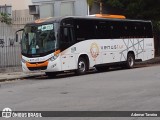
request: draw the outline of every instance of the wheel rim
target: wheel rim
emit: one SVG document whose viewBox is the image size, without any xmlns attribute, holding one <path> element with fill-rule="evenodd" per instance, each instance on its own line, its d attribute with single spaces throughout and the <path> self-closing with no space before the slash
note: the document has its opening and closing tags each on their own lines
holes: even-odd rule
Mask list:
<svg viewBox="0 0 160 120">
<path fill-rule="evenodd" d="M 79 71 L 84 72 L 85 72 L 85 65 L 84 61 L 80 61 L 78 65 L 79 69 Z"/>
<path fill-rule="evenodd" d="M 131 55 L 128 59 L 129 66 L 132 67 L 134 64 L 133 56 L 132 58 Z"/>
</svg>

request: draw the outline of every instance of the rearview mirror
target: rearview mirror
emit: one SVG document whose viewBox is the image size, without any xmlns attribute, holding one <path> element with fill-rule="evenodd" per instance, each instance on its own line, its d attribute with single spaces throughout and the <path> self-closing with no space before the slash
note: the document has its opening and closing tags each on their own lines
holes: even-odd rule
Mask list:
<svg viewBox="0 0 160 120">
<path fill-rule="evenodd" d="M 19 39 L 18 34 L 18 32 L 23 31 L 25 29 L 21 29 L 15 32 L 16 36 L 15 37 L 17 43 L 18 41 L 18 37 Z"/>
<path fill-rule="evenodd" d="M 18 34 L 16 32 L 16 42 L 18 42 Z"/>
</svg>

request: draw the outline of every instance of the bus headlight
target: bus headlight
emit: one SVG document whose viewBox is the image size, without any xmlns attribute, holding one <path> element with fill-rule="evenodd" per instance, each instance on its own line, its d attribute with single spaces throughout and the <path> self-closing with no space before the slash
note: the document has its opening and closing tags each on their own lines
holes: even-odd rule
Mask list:
<svg viewBox="0 0 160 120">
<path fill-rule="evenodd" d="M 24 63 L 26 63 L 26 62 L 22 57 L 21 61 Z"/>
<path fill-rule="evenodd" d="M 59 55 L 55 55 L 51 57 L 50 60 L 51 61 L 53 61 L 57 59 Z"/>
<path fill-rule="evenodd" d="M 54 52 L 54 57 L 53 55 L 50 59 L 50 61 L 53 61 L 57 59 L 60 53 L 60 50 L 58 50 Z"/>
</svg>

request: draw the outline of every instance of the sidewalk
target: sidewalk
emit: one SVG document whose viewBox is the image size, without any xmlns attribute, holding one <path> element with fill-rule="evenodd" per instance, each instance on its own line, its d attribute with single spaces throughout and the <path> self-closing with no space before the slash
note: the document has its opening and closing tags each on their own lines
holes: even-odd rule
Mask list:
<svg viewBox="0 0 160 120">
<path fill-rule="evenodd" d="M 44 73 L 42 72 L 34 73 L 30 73 L 16 72 L 9 72 L 7 73 L 0 73 L 0 82 L 9 81 L 21 79 L 30 78 L 42 75 L 44 75 Z"/>
<path fill-rule="evenodd" d="M 30 78 L 42 75 L 44 75 L 44 72 L 29 73 L 17 72 L 7 72 L 3 73 L 0 73 L 0 82 L 7 81 L 15 80 L 20 79 Z M 136 63 L 136 66 L 141 65 L 149 65 L 160 64 L 160 57 L 157 57 L 155 58 L 144 62 Z"/>
</svg>

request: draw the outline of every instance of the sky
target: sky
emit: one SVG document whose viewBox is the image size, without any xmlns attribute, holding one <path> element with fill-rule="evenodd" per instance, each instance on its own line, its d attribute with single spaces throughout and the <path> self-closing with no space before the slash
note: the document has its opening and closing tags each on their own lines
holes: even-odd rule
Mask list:
<svg viewBox="0 0 160 120">
<path fill-rule="evenodd" d="M 32 4 L 31 0 L 0 0 L 0 5 L 6 5 L 4 4 L 9 5 L 13 6 L 12 7 L 12 10 L 19 10 L 28 9 L 28 5 L 31 5 Z"/>
</svg>

